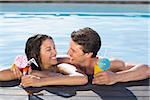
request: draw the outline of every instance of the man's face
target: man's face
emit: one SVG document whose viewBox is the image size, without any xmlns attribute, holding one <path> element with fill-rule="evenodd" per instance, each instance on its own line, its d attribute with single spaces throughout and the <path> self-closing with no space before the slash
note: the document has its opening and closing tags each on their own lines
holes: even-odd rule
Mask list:
<svg viewBox="0 0 150 100">
<path fill-rule="evenodd" d="M 87 54 L 82 51 L 82 47 L 76 43 L 72 40 L 70 42 L 70 46 L 68 52 L 69 57 L 70 55 L 70 60 L 72 64 L 76 64 L 80 65 L 80 64 L 84 63 L 85 59 L 86 61 L 86 57 L 85 54 Z"/>
</svg>

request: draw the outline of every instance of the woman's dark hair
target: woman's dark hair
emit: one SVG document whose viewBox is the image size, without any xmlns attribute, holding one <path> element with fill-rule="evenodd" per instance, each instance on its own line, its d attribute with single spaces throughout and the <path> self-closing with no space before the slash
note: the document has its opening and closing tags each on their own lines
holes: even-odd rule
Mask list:
<svg viewBox="0 0 150 100">
<path fill-rule="evenodd" d="M 81 29 L 77 31 L 72 32 L 71 37 L 74 42 L 82 46 L 82 49 L 84 53 L 88 53 L 92 52 L 93 53 L 92 57 L 96 57 L 97 53 L 99 50 L 101 46 L 101 39 L 98 33 L 94 30 L 88 27 Z"/>
<path fill-rule="evenodd" d="M 37 65 L 31 64 L 32 69 L 35 70 L 41 70 L 42 63 L 41 62 L 40 53 L 40 49 L 43 41 L 47 39 L 49 39 L 53 40 L 52 37 L 51 37 L 47 35 L 42 34 L 38 34 L 36 35 L 35 35 L 29 38 L 28 39 L 26 43 L 25 49 L 25 53 L 27 57 L 28 61 L 29 60 L 32 58 L 34 58 L 36 61 L 39 67 L 35 66 Z"/>
</svg>

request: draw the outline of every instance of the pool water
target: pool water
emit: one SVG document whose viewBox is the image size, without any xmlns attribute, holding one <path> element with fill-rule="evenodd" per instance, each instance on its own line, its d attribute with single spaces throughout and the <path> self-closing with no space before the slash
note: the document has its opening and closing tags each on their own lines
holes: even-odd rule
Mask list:
<svg viewBox="0 0 150 100">
<path fill-rule="evenodd" d="M 24 49 L 26 40 L 32 35 L 37 33 L 41 33 L 51 35 L 54 39 L 56 46 L 58 56 L 59 55 L 66 54 L 69 46 L 70 36 L 71 32 L 79 29 L 85 27 L 90 27 L 97 31 L 101 37 L 102 41 L 102 46 L 98 54 L 99 56 L 103 56 L 111 58 L 116 58 L 121 59 L 127 62 L 138 63 L 142 63 L 149 64 L 148 60 L 148 56 L 150 56 L 149 50 L 150 48 L 148 43 L 150 42 L 149 38 L 150 30 L 149 24 L 150 22 L 150 14 L 146 13 L 87 13 L 89 12 L 84 13 L 54 12 L 53 13 L 47 12 L 0 12 L 0 69 L 4 68 L 8 68 L 13 62 L 16 55 L 20 54 L 24 54 Z"/>
</svg>

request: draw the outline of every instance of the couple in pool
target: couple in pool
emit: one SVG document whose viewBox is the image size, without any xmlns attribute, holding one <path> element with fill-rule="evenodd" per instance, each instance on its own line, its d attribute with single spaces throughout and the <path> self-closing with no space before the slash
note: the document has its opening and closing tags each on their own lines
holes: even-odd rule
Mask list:
<svg viewBox="0 0 150 100">
<path fill-rule="evenodd" d="M 51 85 L 83 85 L 87 83 L 88 81 L 87 75 L 89 75 L 94 74 L 94 76 L 93 81 L 92 79 L 92 84 L 97 84 L 101 85 L 102 84 L 109 85 L 114 84 L 118 82 L 125 82 L 139 80 L 149 78 L 150 74 L 150 68 L 148 65 L 142 64 L 128 64 L 123 61 L 114 59 L 115 60 L 110 60 L 110 66 L 108 70 L 107 71 L 99 72 L 95 75 L 94 72 L 94 65 L 97 64 L 99 59 L 101 59 L 102 58 L 96 56 L 101 46 L 101 39 L 97 32 L 94 30 L 90 28 L 86 27 L 87 28 L 79 29 L 78 31 L 74 31 L 71 33 L 71 37 L 70 44 L 68 51 L 68 57 L 66 57 L 56 58 L 56 52 L 55 45 L 53 40 L 50 36 L 42 34 L 38 34 L 31 37 L 27 40 L 25 49 L 25 53 L 28 60 L 32 58 L 34 58 L 37 63 L 38 67 L 37 68 L 36 64 L 31 64 L 31 68 L 29 68 L 29 74 L 27 75 L 23 75 L 23 74 L 18 67 L 14 67 L 14 66 L 10 69 L 8 69 L 0 71 L 0 81 L 5 81 L 17 79 L 21 79 L 21 85 L 25 87 L 34 86 L 32 87 L 37 87 Z M 71 75 L 66 66 L 71 67 L 69 66 L 74 66 L 75 70 L 77 74 Z"/>
</svg>

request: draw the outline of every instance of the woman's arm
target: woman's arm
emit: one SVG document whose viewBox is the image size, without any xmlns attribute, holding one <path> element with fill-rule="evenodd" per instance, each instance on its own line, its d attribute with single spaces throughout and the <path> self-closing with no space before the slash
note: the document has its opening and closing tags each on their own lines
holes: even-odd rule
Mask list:
<svg viewBox="0 0 150 100">
<path fill-rule="evenodd" d="M 0 81 L 8 81 L 12 80 L 19 79 L 21 78 L 22 74 L 19 70 L 20 69 L 15 69 L 14 68 L 15 72 L 10 69 L 8 69 L 0 71 Z"/>
<path fill-rule="evenodd" d="M 58 68 L 58 72 L 60 73 L 56 73 L 52 76 L 49 75 L 50 72 L 45 72 L 47 71 L 40 72 L 41 75 L 45 75 L 48 77 L 40 77 L 35 74 L 33 74 L 37 76 L 30 75 L 28 76 L 23 76 L 22 79 L 22 85 L 26 87 L 31 86 L 37 87 L 51 85 L 83 85 L 87 83 L 88 81 L 88 80 L 87 76 L 79 71 L 80 70 L 75 67 L 75 66 L 65 63 L 61 64 L 59 64 L 58 67 L 55 68 Z M 62 73 L 60 72 L 64 72 L 60 75 L 56 75 L 58 74 Z M 66 75 L 63 75 L 64 74 Z"/>
<path fill-rule="evenodd" d="M 87 83 L 88 81 L 88 80 L 87 76 L 74 76 L 62 75 L 64 76 L 59 76 L 51 77 L 41 78 L 33 76 L 23 76 L 21 82 L 22 86 L 26 87 L 30 86 L 37 87 L 43 86 L 54 85 L 83 85 Z"/>
<path fill-rule="evenodd" d="M 48 70 L 43 71 L 31 70 L 33 71 L 29 74 L 31 75 L 43 78 L 46 77 L 60 76 L 63 75 L 61 73 L 51 72 Z"/>
<path fill-rule="evenodd" d="M 14 74 L 10 69 L 8 69 L 0 71 L 0 81 L 5 81 L 17 79 Z"/>
</svg>

